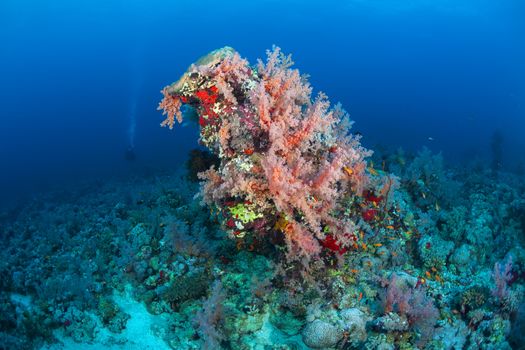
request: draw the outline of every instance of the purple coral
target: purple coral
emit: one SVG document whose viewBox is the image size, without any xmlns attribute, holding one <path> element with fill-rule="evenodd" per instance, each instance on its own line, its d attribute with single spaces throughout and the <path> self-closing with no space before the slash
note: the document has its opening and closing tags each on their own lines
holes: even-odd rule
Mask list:
<svg viewBox="0 0 525 350">
<path fill-rule="evenodd" d="M 515 277 L 512 272 L 513 264 L 513 260 L 511 255 L 509 255 L 505 263 L 495 262 L 494 268 L 492 276 L 494 280 L 495 285 L 491 292 L 493 296 L 497 298 L 500 302 L 506 300 L 509 296 L 510 291 L 509 286 Z"/>
<path fill-rule="evenodd" d="M 406 278 L 402 278 L 394 273 L 391 277 L 386 290 L 383 296 L 382 300 L 385 313 L 395 312 L 400 315 L 406 317 L 412 329 L 417 330 L 420 334 L 419 344 L 424 344 L 428 341 L 433 332 L 435 324 L 439 316 L 439 311 L 435 306 L 432 299 L 421 286 L 413 287 L 408 283 Z"/>
<path fill-rule="evenodd" d="M 219 328 L 224 316 L 223 307 L 223 302 L 226 296 L 221 280 L 216 280 L 213 285 L 211 293 L 208 299 L 204 302 L 202 310 L 197 313 L 195 320 L 196 324 L 197 324 L 199 333 L 203 340 L 202 349 L 221 349 L 220 342 L 225 339 L 225 337 Z"/>
</svg>

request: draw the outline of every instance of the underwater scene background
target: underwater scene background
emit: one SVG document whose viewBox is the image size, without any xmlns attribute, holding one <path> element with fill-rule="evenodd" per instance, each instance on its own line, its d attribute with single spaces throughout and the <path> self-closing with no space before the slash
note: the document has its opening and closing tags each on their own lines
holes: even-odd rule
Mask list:
<svg viewBox="0 0 525 350">
<path fill-rule="evenodd" d="M 519 1 L 383 1 L 379 0 L 313 1 L 52 1 L 5 0 L 0 3 L 0 194 L 0 349 L 525 349 L 525 5 Z"/>
</svg>

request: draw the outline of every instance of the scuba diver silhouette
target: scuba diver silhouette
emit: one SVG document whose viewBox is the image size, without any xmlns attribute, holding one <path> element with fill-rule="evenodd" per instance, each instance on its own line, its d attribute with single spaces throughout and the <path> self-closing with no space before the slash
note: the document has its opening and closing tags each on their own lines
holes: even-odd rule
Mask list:
<svg viewBox="0 0 525 350">
<path fill-rule="evenodd" d="M 128 146 L 125 152 L 125 153 L 124 157 L 126 161 L 132 161 L 136 160 L 136 156 L 135 149 L 132 145 Z"/>
</svg>

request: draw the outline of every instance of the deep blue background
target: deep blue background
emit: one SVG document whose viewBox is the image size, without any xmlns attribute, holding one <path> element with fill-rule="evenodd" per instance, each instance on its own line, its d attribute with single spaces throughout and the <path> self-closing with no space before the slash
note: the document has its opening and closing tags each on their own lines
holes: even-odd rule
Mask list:
<svg viewBox="0 0 525 350">
<path fill-rule="evenodd" d="M 156 110 L 162 87 L 178 79 L 190 63 L 211 50 L 226 45 L 232 46 L 253 62 L 274 44 L 293 55 L 298 68 L 310 75 L 313 88 L 326 92 L 333 102 L 341 102 L 356 122 L 355 129 L 364 135 L 363 142 L 373 149 L 378 143 L 394 149 L 400 146 L 414 151 L 425 145 L 435 151 L 442 151 L 448 161 L 461 161 L 477 156 L 490 160 L 490 137 L 496 129 L 504 134 L 505 166 L 511 169 L 525 157 L 525 10 L 522 1 L 399 0 L 293 1 L 132 1 L 1 0 L 0 5 L 0 204 L 44 190 L 69 185 L 91 178 L 107 179 L 140 172 L 147 168 L 154 171 L 174 169 L 197 142 L 196 127 L 179 127 L 172 131 L 160 128 L 161 115 Z M 129 118 L 136 104 L 136 130 L 135 143 L 138 159 L 131 164 L 122 158 L 128 142 Z"/>
</svg>

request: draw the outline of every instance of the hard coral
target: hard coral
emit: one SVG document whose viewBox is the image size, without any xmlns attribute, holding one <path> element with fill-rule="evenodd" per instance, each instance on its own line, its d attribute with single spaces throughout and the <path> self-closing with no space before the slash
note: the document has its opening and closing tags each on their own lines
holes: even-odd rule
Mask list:
<svg viewBox="0 0 525 350">
<path fill-rule="evenodd" d="M 343 332 L 335 326 L 327 322 L 319 320 L 315 320 L 307 325 L 304 329 L 302 333 L 302 338 L 305 344 L 309 347 L 315 349 L 324 349 L 332 347 L 336 345 L 339 340 L 343 337 Z"/>
<path fill-rule="evenodd" d="M 312 98 L 312 89 L 304 76 L 291 67 L 293 63 L 290 56 L 283 55 L 278 47 L 269 52 L 265 63 L 260 60 L 255 68 L 230 47 L 214 51 L 191 66 L 179 81 L 163 90 L 165 97 L 159 108 L 169 115 L 163 125 L 173 126 L 175 116 L 181 117 L 176 108 L 183 104 L 189 105 L 199 114 L 200 142 L 220 158 L 220 166 L 201 172 L 200 177 L 205 180 L 202 193 L 205 202 L 218 209 L 232 238 L 248 240 L 280 236 L 279 240 L 286 244 L 288 261 L 301 260 L 305 263 L 318 254 L 323 246 L 340 253 L 347 252 L 349 237 L 354 237 L 357 222 L 362 220 L 361 216 L 345 214 L 343 203 L 354 202 L 353 197 L 360 197 L 369 182 L 364 159 L 372 153 L 360 146 L 359 138 L 349 133 L 350 125 L 346 112 L 339 106 L 331 107 L 327 97 L 320 92 L 316 98 Z M 247 223 L 232 215 L 231 207 L 240 206 L 248 208 L 259 220 Z M 370 220 L 376 216 L 366 214 L 363 219 Z"/>
</svg>

